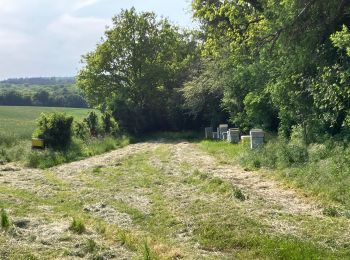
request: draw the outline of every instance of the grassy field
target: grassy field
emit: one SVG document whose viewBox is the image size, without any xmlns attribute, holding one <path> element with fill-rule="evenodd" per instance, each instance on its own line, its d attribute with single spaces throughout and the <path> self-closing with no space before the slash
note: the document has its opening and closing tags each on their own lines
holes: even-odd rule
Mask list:
<svg viewBox="0 0 350 260">
<path fill-rule="evenodd" d="M 222 142 L 195 144 L 164 139 L 160 141 L 134 144 L 105 155 L 43 171 L 17 168 L 0 168 L 0 208 L 4 209 L 0 230 L 0 259 L 54 259 L 58 258 L 111 259 L 349 259 L 349 220 L 344 217 L 333 217 L 322 214 L 322 208 L 314 207 L 314 200 L 305 197 L 292 190 L 280 188 L 274 183 L 256 173 L 242 171 L 229 163 L 218 160 L 212 154 L 228 151 L 228 146 L 219 152 L 215 147 L 226 146 Z M 199 147 L 212 150 L 203 151 Z M 234 151 L 228 156 L 235 156 Z"/>
<path fill-rule="evenodd" d="M 21 162 L 31 167 L 36 167 L 45 168 L 99 154 L 116 148 L 124 145 L 128 143 L 128 138 L 120 136 L 119 138 L 106 137 L 102 137 L 84 142 L 75 138 L 68 151 L 54 151 L 48 150 L 35 152 L 31 150 L 31 144 L 30 140 L 33 132 L 36 127 L 36 120 L 43 112 L 47 113 L 52 112 L 64 112 L 68 115 L 73 116 L 75 121 L 83 120 L 92 109 L 66 108 L 42 107 L 27 107 L 5 106 L 0 106 L 0 165 L 12 162 Z M 100 113 L 95 110 L 98 115 Z"/>
<path fill-rule="evenodd" d="M 39 117 L 41 113 L 46 112 L 52 112 L 56 111 L 60 112 L 64 112 L 70 115 L 74 116 L 75 120 L 81 119 L 85 117 L 91 109 L 67 108 L 40 107 L 3 106 L 0 106 L 0 134 L 14 136 L 21 139 L 30 139 L 33 132 L 36 127 L 36 123 L 35 120 Z"/>
<path fill-rule="evenodd" d="M 344 216 L 350 219 L 350 171 L 349 167 L 350 157 L 350 148 L 342 143 L 330 142 L 323 144 L 312 144 L 307 147 L 301 146 L 291 143 L 284 143 L 274 139 L 260 149 L 252 151 L 248 148 L 241 145 L 232 145 L 225 142 L 209 141 L 201 141 L 198 146 L 203 150 L 210 153 L 223 163 L 233 165 L 239 165 L 245 169 L 259 171 L 260 174 L 278 181 L 289 187 L 297 189 L 301 191 L 308 196 L 317 197 L 319 200 L 328 205 L 323 212 L 327 215 Z"/>
</svg>

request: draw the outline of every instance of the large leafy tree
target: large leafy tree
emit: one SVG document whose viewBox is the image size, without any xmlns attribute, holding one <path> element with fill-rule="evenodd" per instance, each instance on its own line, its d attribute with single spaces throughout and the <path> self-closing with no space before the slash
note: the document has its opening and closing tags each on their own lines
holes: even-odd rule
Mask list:
<svg viewBox="0 0 350 260">
<path fill-rule="evenodd" d="M 201 22 L 204 33 L 203 54 L 227 60 L 232 77 L 229 86 L 225 87 L 223 103 L 230 112 L 232 121 L 243 121 L 238 118 L 248 120 L 251 125 L 264 125 L 273 128 L 279 123 L 281 131 L 287 134 L 295 124 L 303 125 L 305 131 L 311 126 L 320 125 L 324 129 L 333 134 L 339 132 L 346 117 L 349 102 L 346 93 L 348 86 L 344 78 L 348 58 L 335 49 L 334 45 L 346 52 L 346 32 L 336 35 L 330 40 L 331 35 L 346 25 L 350 25 L 349 12 L 350 2 L 335 0 L 326 1 L 306 0 L 287 0 L 283 1 L 271 0 L 193 0 L 194 16 Z M 223 48 L 227 50 L 223 55 Z"/>
<path fill-rule="evenodd" d="M 113 26 L 106 31 L 102 43 L 98 44 L 95 50 L 82 58 L 86 66 L 80 71 L 77 84 L 85 92 L 88 99 L 92 105 L 110 108 L 121 126 L 132 132 L 142 132 L 154 130 L 175 129 L 179 128 L 185 123 L 184 114 L 181 109 L 182 97 L 177 90 L 187 78 L 189 66 L 196 56 L 196 43 L 190 33 L 180 31 L 177 27 L 170 24 L 167 19 L 157 19 L 154 13 L 144 12 L 139 14 L 133 9 L 123 11 L 113 18 Z"/>
</svg>

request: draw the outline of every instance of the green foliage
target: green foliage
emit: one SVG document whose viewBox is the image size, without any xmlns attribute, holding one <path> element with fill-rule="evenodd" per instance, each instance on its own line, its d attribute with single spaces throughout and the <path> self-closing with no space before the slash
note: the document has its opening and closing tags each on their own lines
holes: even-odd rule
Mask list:
<svg viewBox="0 0 350 260">
<path fill-rule="evenodd" d="M 39 106 L 62 107 L 79 107 L 84 108 L 88 106 L 80 90 L 74 85 L 75 81 L 74 78 L 69 79 L 63 78 L 28 78 L 24 79 L 11 79 L 0 82 L 0 105 L 17 106 Z"/>
<path fill-rule="evenodd" d="M 282 136 L 289 137 L 294 126 L 302 126 L 304 130 L 304 138 L 307 143 L 314 142 L 315 134 L 326 134 L 335 135 L 345 130 L 349 108 L 349 62 L 350 44 L 348 11 L 350 7 L 350 3 L 345 1 L 311 1 L 307 2 L 292 0 L 277 2 L 272 0 L 262 1 L 209 1 L 193 0 L 192 4 L 195 16 L 202 25 L 204 42 L 202 52 L 206 60 L 211 59 L 218 67 L 201 73 L 198 78 L 207 78 L 208 86 L 202 85 L 202 90 L 197 83 L 196 90 L 205 93 L 201 100 L 211 98 L 210 91 L 215 84 L 219 85 L 222 92 L 221 99 L 212 110 L 219 109 L 228 111 L 232 122 L 245 131 L 253 127 L 262 127 L 275 132 L 278 128 Z M 194 101 L 186 100 L 189 104 Z M 319 26 L 322 22 L 326 26 Z"/>
<path fill-rule="evenodd" d="M 127 137 L 123 136 L 116 138 L 110 137 L 108 136 L 103 138 L 87 139 L 86 140 L 74 139 L 68 148 L 63 151 L 55 151 L 48 149 L 41 151 L 32 151 L 27 154 L 25 159 L 26 163 L 29 167 L 37 168 L 41 168 L 43 169 L 70 162 L 75 161 L 88 157 L 101 154 L 126 145 L 129 144 L 129 140 Z"/>
<path fill-rule="evenodd" d="M 350 171 L 348 166 L 350 162 L 350 149 L 346 141 L 329 138 L 321 143 L 314 143 L 306 145 L 305 143 L 297 139 L 298 133 L 293 133 L 293 138 L 290 142 L 282 138 L 273 138 L 264 146 L 252 151 L 239 145 L 226 144 L 222 142 L 210 141 L 202 141 L 199 145 L 202 149 L 211 153 L 225 163 L 238 163 L 246 169 L 258 169 L 262 168 L 269 169 L 268 173 L 288 184 L 303 190 L 307 193 L 322 197 L 325 201 L 339 204 L 347 210 L 350 209 Z M 323 212 L 327 215 L 334 215 L 332 207 L 327 207 Z M 338 215 L 342 215 L 340 210 L 338 210 Z"/>
<path fill-rule="evenodd" d="M 1 209 L 0 213 L 1 221 L 1 228 L 7 230 L 10 226 L 10 221 L 6 212 L 4 209 Z"/>
<path fill-rule="evenodd" d="M 189 65 L 196 55 L 196 43 L 188 33 L 182 32 L 176 27 L 170 24 L 167 19 L 157 19 L 156 14 L 147 12 L 138 13 L 133 9 L 125 10 L 113 18 L 113 25 L 105 33 L 105 40 L 97 46 L 96 50 L 84 56 L 85 67 L 79 72 L 77 84 L 85 93 L 91 104 L 102 107 L 107 107 L 112 111 L 115 118 L 122 127 L 133 133 L 167 129 L 175 129 L 182 127 L 184 115 L 181 108 L 182 98 L 177 90 L 186 78 Z"/>
<path fill-rule="evenodd" d="M 37 122 L 38 127 L 32 136 L 41 138 L 45 140 L 45 145 L 51 148 L 56 149 L 65 149 L 70 145 L 72 136 L 72 129 L 73 117 L 67 115 L 63 113 L 59 113 L 55 112 L 50 114 L 46 113 L 43 113 Z"/>
<path fill-rule="evenodd" d="M 86 140 L 90 135 L 89 129 L 85 121 L 82 122 L 76 121 L 75 120 L 73 128 L 74 136 L 82 140 Z"/>
<path fill-rule="evenodd" d="M 220 73 L 219 61 L 204 60 L 195 65 L 191 71 L 191 79 L 185 83 L 181 91 L 184 98 L 184 108 L 188 110 L 190 114 L 200 122 L 202 122 L 209 126 L 213 126 L 214 127 L 221 123 L 226 121 L 229 115 L 223 111 L 220 105 L 224 95 L 224 87 L 226 86 L 227 78 Z"/>
<path fill-rule="evenodd" d="M 105 134 L 117 135 L 118 133 L 118 125 L 117 123 L 112 116 L 112 114 L 108 112 L 104 112 L 101 117 L 102 121 L 102 125 L 103 131 Z"/>
<path fill-rule="evenodd" d="M 98 133 L 99 123 L 97 114 L 94 112 L 92 110 L 84 120 L 84 122 L 87 126 L 89 130 L 91 136 L 96 137 L 97 137 Z"/>
<path fill-rule="evenodd" d="M 69 230 L 70 230 L 75 233 L 80 234 L 84 233 L 86 229 L 84 223 L 83 224 L 82 220 L 77 219 L 73 218 L 73 220 L 69 228 Z"/>
<path fill-rule="evenodd" d="M 340 49 L 341 50 L 346 50 L 346 53 L 349 57 L 350 55 L 350 35 L 349 28 L 345 25 L 344 24 L 341 31 L 338 31 L 331 35 L 331 40 L 334 46 Z"/>
</svg>

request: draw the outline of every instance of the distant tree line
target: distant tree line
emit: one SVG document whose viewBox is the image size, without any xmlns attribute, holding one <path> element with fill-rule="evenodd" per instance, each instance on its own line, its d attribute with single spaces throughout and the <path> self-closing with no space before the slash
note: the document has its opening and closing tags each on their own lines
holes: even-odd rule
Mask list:
<svg viewBox="0 0 350 260">
<path fill-rule="evenodd" d="M 43 90 L 33 93 L 28 94 L 24 94 L 18 91 L 12 90 L 7 90 L 0 93 L 0 105 L 13 106 L 37 106 L 60 107 L 69 107 L 84 108 L 88 107 L 88 105 L 84 98 L 80 94 L 72 93 L 58 94 L 54 92 L 50 93 L 47 91 Z"/>
<path fill-rule="evenodd" d="M 73 77 L 32 77 L 28 78 L 12 78 L 1 81 L 0 82 L 1 83 L 7 84 L 26 85 L 54 85 L 71 84 L 75 84 L 75 78 Z"/>
</svg>

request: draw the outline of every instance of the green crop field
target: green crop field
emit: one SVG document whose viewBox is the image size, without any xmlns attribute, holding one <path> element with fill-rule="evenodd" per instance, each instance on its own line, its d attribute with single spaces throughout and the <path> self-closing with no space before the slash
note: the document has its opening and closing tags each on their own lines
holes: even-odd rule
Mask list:
<svg viewBox="0 0 350 260">
<path fill-rule="evenodd" d="M 52 112 L 56 111 L 60 112 L 64 112 L 70 115 L 74 116 L 75 120 L 80 120 L 86 116 L 91 109 L 69 108 L 40 107 L 6 106 L 0 106 L 0 134 L 10 135 L 14 135 L 19 138 L 30 138 L 36 126 L 36 119 L 44 112 Z"/>
</svg>

